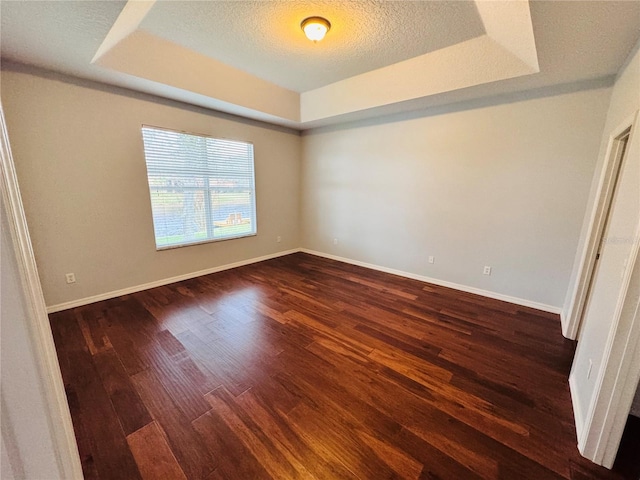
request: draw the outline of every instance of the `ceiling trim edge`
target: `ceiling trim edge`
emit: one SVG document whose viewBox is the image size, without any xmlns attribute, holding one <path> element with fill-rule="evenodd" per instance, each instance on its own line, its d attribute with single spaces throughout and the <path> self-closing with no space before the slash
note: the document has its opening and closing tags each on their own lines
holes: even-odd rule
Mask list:
<svg viewBox="0 0 640 480">
<path fill-rule="evenodd" d="M 165 86 L 169 97 L 185 101 L 209 99 L 206 103 L 227 112 L 258 118 L 269 118 L 278 123 L 303 127 L 306 123 L 435 95 L 539 72 L 538 59 L 528 1 L 494 0 L 474 0 L 487 34 L 460 43 L 299 94 L 241 70 L 140 29 L 140 25 L 157 1 L 129 0 L 91 61 L 96 65 L 157 83 L 159 87 Z"/>
</svg>

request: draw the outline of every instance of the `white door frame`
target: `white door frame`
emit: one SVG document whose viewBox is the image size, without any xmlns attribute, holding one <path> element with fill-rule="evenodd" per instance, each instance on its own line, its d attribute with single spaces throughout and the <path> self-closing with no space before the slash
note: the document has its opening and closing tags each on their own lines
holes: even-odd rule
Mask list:
<svg viewBox="0 0 640 480">
<path fill-rule="evenodd" d="M 36 361 L 42 381 L 43 394 L 48 412 L 48 421 L 51 431 L 59 472 L 51 472 L 53 476 L 68 479 L 83 479 L 83 474 L 71 418 L 42 291 L 23 206 L 8 137 L 3 109 L 0 102 L 0 183 L 18 266 L 26 304 L 29 336 L 33 346 Z"/>
<path fill-rule="evenodd" d="M 602 364 L 596 383 L 591 403 L 582 426 L 578 425 L 578 447 L 582 455 L 598 464 L 612 468 L 640 376 L 640 221 L 635 235 L 615 310 L 612 314 L 612 319 Z M 607 196 L 613 192 L 614 172 L 619 155 L 612 150 L 617 146 L 616 140 L 631 126 L 631 130 L 627 146 L 627 155 L 640 155 L 640 130 L 638 123 L 640 112 L 636 113 L 612 132 L 609 141 L 597 203 L 593 213 L 589 233 L 589 239 L 581 267 L 580 284 L 575 293 L 581 293 L 585 298 L 574 300 L 574 304 L 584 306 L 599 242 L 605 225 L 607 209 Z M 573 331 L 577 331 L 582 315 L 582 311 L 574 317 Z"/>
<path fill-rule="evenodd" d="M 625 281 L 627 287 L 623 293 L 628 294 L 621 297 L 615 312 L 615 321 L 610 332 L 605 353 L 605 361 L 597 382 L 582 434 L 579 438 L 578 446 L 582 455 L 598 464 L 611 468 L 614 462 L 640 378 L 640 292 L 640 242 L 638 242 L 630 258 L 630 266 L 636 265 L 635 275 L 632 268 L 628 269 Z M 620 320 L 629 316 L 629 327 L 620 328 Z M 640 234 L 640 227 L 636 232 L 636 239 Z"/>
<path fill-rule="evenodd" d="M 610 134 L 602 168 L 596 196 L 596 200 L 589 219 L 587 234 L 587 238 L 580 261 L 577 280 L 572 294 L 563 327 L 563 336 L 576 341 L 578 332 L 584 312 L 588 293 L 596 261 L 596 256 L 607 218 L 607 214 L 612 198 L 615 186 L 616 175 L 621 159 L 617 151 L 620 146 L 618 139 L 627 129 L 632 128 L 628 142 L 631 141 L 638 118 L 638 110 L 616 128 Z"/>
</svg>

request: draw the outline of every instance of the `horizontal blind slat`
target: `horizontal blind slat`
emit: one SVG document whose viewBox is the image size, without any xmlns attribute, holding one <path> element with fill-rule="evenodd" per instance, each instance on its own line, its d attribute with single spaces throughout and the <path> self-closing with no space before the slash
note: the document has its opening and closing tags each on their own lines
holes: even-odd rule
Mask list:
<svg viewBox="0 0 640 480">
<path fill-rule="evenodd" d="M 256 223 L 254 161 L 252 144 L 147 127 L 143 127 L 142 132 L 157 247 L 175 246 L 211 240 L 256 234 Z"/>
</svg>

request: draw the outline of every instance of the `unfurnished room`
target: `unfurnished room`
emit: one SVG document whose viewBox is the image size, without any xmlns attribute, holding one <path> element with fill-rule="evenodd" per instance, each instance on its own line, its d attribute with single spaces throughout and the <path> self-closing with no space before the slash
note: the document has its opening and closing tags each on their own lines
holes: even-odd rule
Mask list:
<svg viewBox="0 0 640 480">
<path fill-rule="evenodd" d="M 183 1 L 159 0 L 0 0 L 0 148 L 2 189 L 0 315 L 2 480 L 113 479 L 425 479 L 640 480 L 640 1 L 438 0 L 429 1 L 333 0 Z"/>
</svg>

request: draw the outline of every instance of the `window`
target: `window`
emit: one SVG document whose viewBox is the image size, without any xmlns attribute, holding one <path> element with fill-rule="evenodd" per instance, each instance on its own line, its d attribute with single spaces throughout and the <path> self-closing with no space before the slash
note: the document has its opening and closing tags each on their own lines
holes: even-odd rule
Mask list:
<svg viewBox="0 0 640 480">
<path fill-rule="evenodd" d="M 212 138 L 207 136 L 190 134 L 153 127 L 143 126 L 142 131 L 155 235 L 156 248 L 161 249 L 253 235 L 257 234 L 256 215 L 253 145 L 249 143 Z"/>
</svg>

